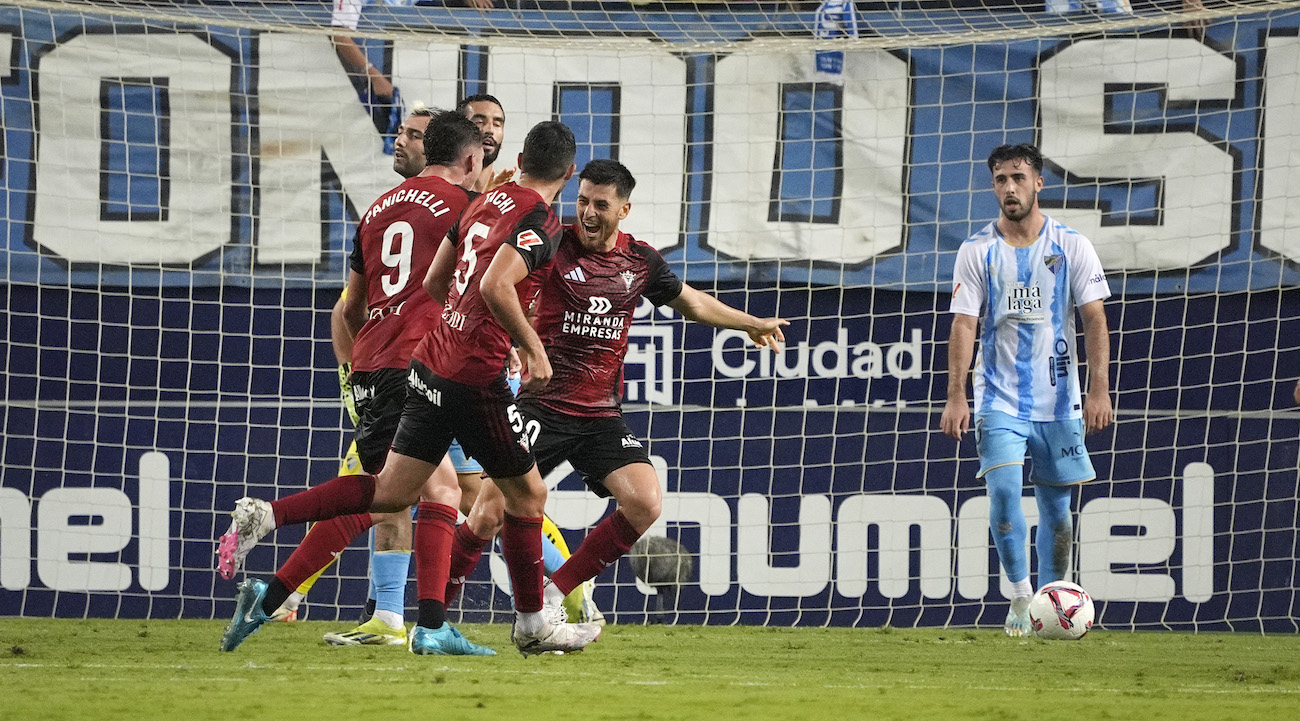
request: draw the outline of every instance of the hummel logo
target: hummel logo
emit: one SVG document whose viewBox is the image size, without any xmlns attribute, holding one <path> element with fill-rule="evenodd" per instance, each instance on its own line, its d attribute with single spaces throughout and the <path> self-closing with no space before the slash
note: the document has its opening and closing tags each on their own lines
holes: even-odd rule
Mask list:
<svg viewBox="0 0 1300 721">
<path fill-rule="evenodd" d="M 574 269 L 564 275 L 563 277 L 568 280 L 581 283 L 586 281 L 585 275 L 580 267 L 575 267 Z"/>
</svg>

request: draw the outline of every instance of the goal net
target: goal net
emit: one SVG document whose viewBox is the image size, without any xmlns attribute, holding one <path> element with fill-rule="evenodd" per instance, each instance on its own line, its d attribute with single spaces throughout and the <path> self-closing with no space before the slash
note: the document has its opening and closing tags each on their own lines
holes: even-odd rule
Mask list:
<svg viewBox="0 0 1300 721">
<path fill-rule="evenodd" d="M 370 4 L 340 21 L 326 4 L 2 1 L 0 8 L 0 104 L 5 244 L 0 260 L 3 465 L 0 481 L 0 615 L 212 618 L 229 615 L 235 586 L 213 573 L 214 547 L 237 497 L 286 495 L 334 476 L 351 427 L 340 405 L 329 328 L 358 214 L 399 179 L 384 148 L 386 81 L 406 100 L 445 108 L 478 91 L 499 97 L 508 116 L 502 159 L 514 158 L 530 125 L 557 117 L 576 130 L 580 160 L 614 156 L 639 179 L 623 229 L 657 247 L 682 279 L 752 313 L 791 319 L 784 354 L 750 349 L 743 335 L 688 323 L 646 303 L 629 335 L 625 411 L 654 461 L 665 491 L 662 519 L 649 533 L 680 540 L 694 564 L 680 589 L 640 585 L 626 561 L 599 577 L 594 599 L 612 622 L 969 626 L 1002 624 L 1008 589 L 998 569 L 973 444 L 941 435 L 953 260 L 959 245 L 998 214 L 985 158 L 1000 143 L 1036 142 L 1045 154 L 1044 211 L 1093 240 L 1115 295 L 1108 303 L 1116 425 L 1086 442 L 1099 476 L 1075 494 L 1072 576 L 1095 597 L 1101 627 L 1297 631 L 1297 457 L 1300 419 L 1292 393 L 1300 362 L 1300 3 L 1086 2 L 987 7 L 957 3 L 563 3 L 498 0 L 496 9 Z M 350 618 L 366 597 L 366 552 L 348 552 L 307 597 L 312 619 Z M 550 477 L 548 511 L 573 547 L 611 507 L 563 469 Z M 470 620 L 499 620 L 508 607 L 503 562 L 483 563 L 455 610 Z M 249 571 L 266 578 L 302 538 L 293 528 L 277 532 L 249 556 Z M 577 187 L 569 186 L 558 206 L 570 218 Z M 1032 527 L 1037 511 L 1027 488 L 1023 503 Z"/>
</svg>

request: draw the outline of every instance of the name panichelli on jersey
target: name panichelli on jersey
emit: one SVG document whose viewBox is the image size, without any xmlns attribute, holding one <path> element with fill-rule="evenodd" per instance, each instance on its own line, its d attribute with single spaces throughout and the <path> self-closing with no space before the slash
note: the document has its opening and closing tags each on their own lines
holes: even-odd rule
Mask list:
<svg viewBox="0 0 1300 721">
<path fill-rule="evenodd" d="M 568 311 L 564 311 L 561 332 L 586 337 L 619 340 L 623 338 L 628 320 L 624 315 L 608 316 L 602 316 Z"/>
<path fill-rule="evenodd" d="M 432 192 L 413 188 L 401 188 L 373 204 L 363 220 L 368 221 L 381 212 L 398 203 L 408 202 L 424 206 L 432 213 L 434 217 L 438 217 L 450 211 L 443 199 L 439 198 Z"/>
</svg>

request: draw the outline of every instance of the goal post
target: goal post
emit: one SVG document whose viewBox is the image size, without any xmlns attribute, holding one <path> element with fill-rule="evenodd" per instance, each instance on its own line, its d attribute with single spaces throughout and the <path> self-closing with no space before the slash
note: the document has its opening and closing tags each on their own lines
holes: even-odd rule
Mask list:
<svg viewBox="0 0 1300 721">
<path fill-rule="evenodd" d="M 503 2 L 499 10 L 366 4 L 355 30 L 332 26 L 328 5 L 309 3 L 0 2 L 0 111 L 6 239 L 0 264 L 3 449 L 0 482 L 0 615 L 218 618 L 231 613 L 234 586 L 213 573 L 214 547 L 237 497 L 285 495 L 334 476 L 351 427 L 339 403 L 328 316 L 344 283 L 355 219 L 398 180 L 374 117 L 331 40 L 346 34 L 407 101 L 449 108 L 468 93 L 493 93 L 508 115 L 502 162 L 515 157 L 531 124 L 555 117 L 576 130 L 580 159 L 617 157 L 639 180 L 623 230 L 657 247 L 682 279 L 752 313 L 791 319 L 784 353 L 747 348 L 745 335 L 691 324 L 645 302 L 630 333 L 624 408 L 664 484 L 663 517 L 649 533 L 677 538 L 693 556 L 692 576 L 676 593 L 669 620 L 700 624 L 1000 626 L 1008 592 L 989 538 L 988 505 L 970 438 L 957 443 L 937 431 L 945 392 L 952 264 L 959 245 L 997 215 L 985 158 L 1000 143 L 1034 142 L 1044 150 L 1043 210 L 1093 240 L 1116 296 L 1107 301 L 1116 425 L 1086 442 L 1099 476 L 1075 495 L 1072 577 L 1094 596 L 1102 628 L 1297 632 L 1296 579 L 1300 415 L 1291 396 L 1300 364 L 1300 45 L 1300 3 L 1134 3 L 1131 12 L 1048 13 L 1032 8 L 936 8 L 937 3 L 863 3 L 830 26 L 816 4 L 683 2 L 546 5 Z M 549 477 L 548 511 L 573 546 L 611 507 L 564 467 Z M 350 618 L 366 596 L 366 553 L 355 550 L 319 582 L 307 599 L 313 619 Z M 656 594 L 624 562 L 598 579 L 595 600 L 612 622 L 639 623 L 657 616 Z M 469 621 L 506 619 L 505 565 L 493 554 L 453 610 Z M 249 556 L 250 572 L 268 576 L 301 538 L 301 529 L 283 529 Z M 560 195 L 560 215 L 573 216 L 574 186 Z"/>
</svg>

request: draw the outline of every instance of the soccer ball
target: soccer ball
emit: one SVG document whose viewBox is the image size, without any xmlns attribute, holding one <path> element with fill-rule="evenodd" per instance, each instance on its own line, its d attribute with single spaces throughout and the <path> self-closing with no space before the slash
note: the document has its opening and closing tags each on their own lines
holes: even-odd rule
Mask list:
<svg viewBox="0 0 1300 721">
<path fill-rule="evenodd" d="M 643 536 L 634 543 L 628 554 L 634 571 L 638 578 L 648 585 L 655 587 L 674 587 L 683 585 L 689 581 L 693 568 L 692 558 L 687 550 L 675 540 L 660 536 Z"/>
<path fill-rule="evenodd" d="M 1065 581 L 1056 581 L 1043 586 L 1031 600 L 1028 611 L 1035 634 L 1040 638 L 1058 640 L 1079 640 L 1091 629 L 1095 616 L 1095 610 L 1092 599 L 1086 591 L 1076 584 Z"/>
</svg>

